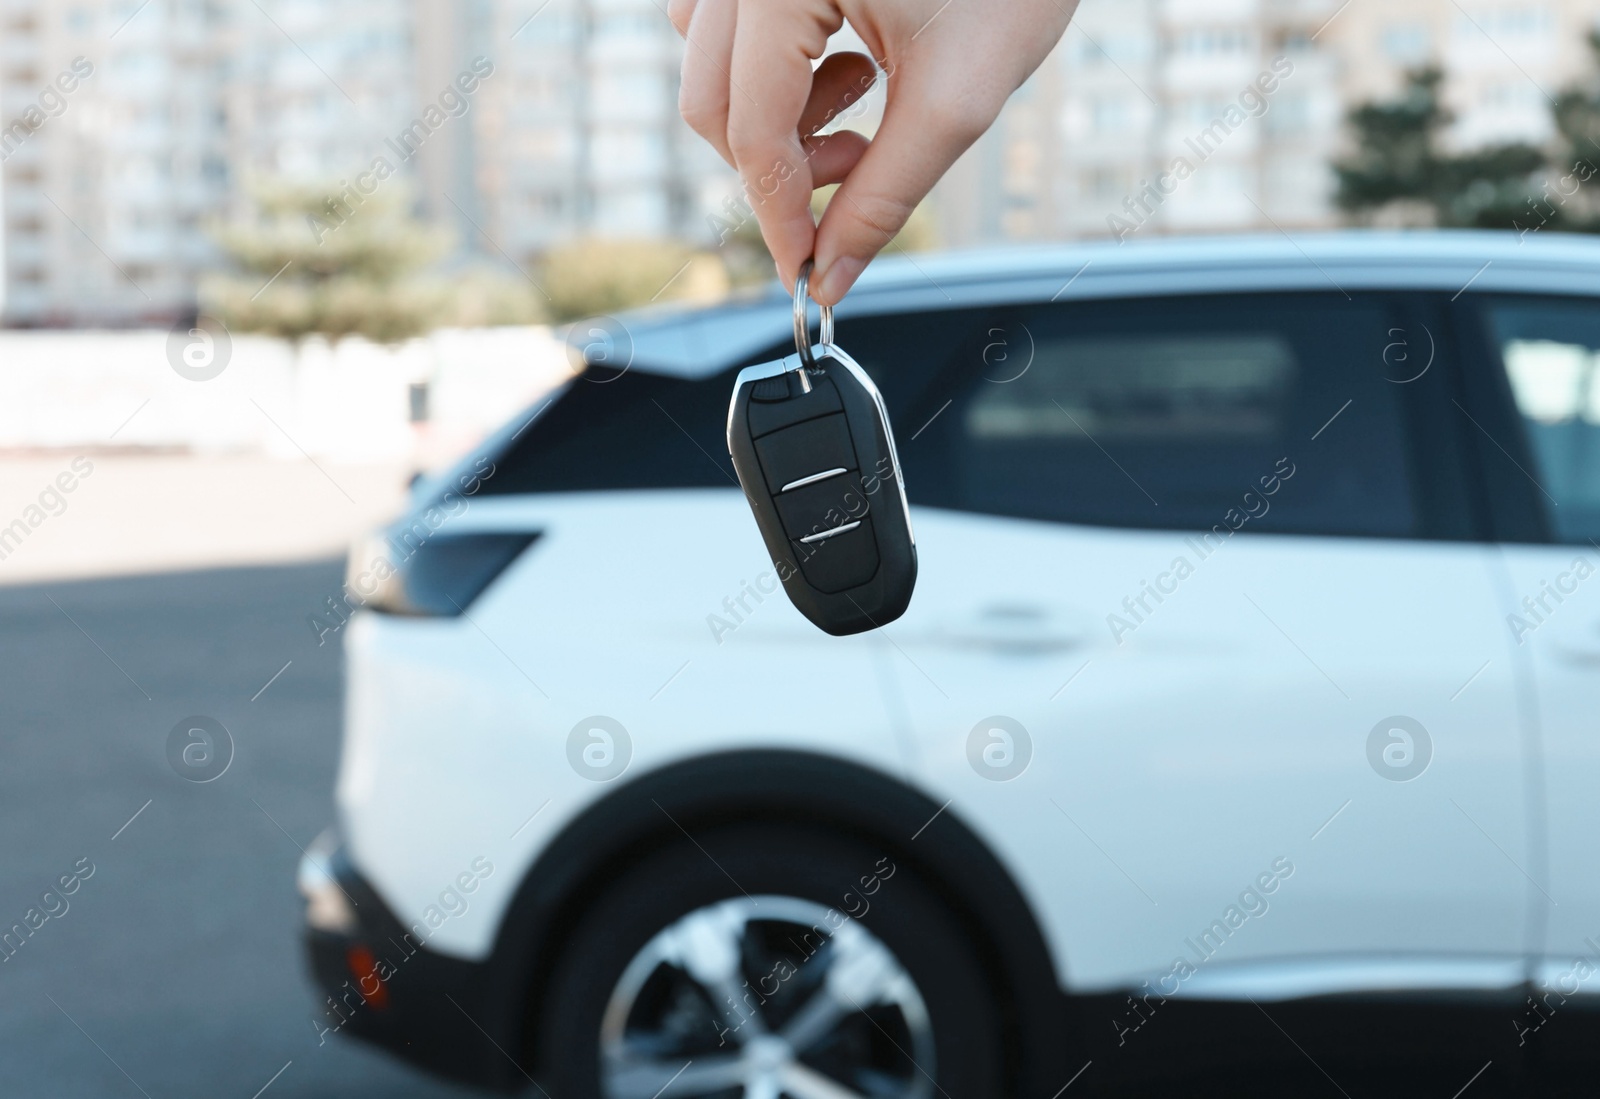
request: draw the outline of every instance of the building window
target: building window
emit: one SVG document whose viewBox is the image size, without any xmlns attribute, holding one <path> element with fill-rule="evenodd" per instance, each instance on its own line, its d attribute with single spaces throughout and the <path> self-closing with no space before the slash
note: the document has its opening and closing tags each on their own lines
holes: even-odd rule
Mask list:
<svg viewBox="0 0 1600 1099">
<path fill-rule="evenodd" d="M 1089 191 L 1097 199 L 1112 202 L 1118 201 L 1133 189 L 1132 174 L 1124 170 L 1106 169 L 1095 169 L 1089 175 Z"/>
<path fill-rule="evenodd" d="M 1234 56 L 1244 54 L 1252 48 L 1251 34 L 1245 29 L 1238 27 L 1199 27 L 1182 30 L 1171 40 L 1169 52 L 1178 56 L 1199 58 L 1218 56 Z"/>
<path fill-rule="evenodd" d="M 1381 46 L 1383 54 L 1397 63 L 1411 65 L 1425 61 L 1432 52 L 1428 29 L 1425 25 L 1414 23 L 1400 23 L 1387 26 L 1381 33 Z"/>
<path fill-rule="evenodd" d="M 1117 133 L 1125 129 L 1129 123 L 1129 112 L 1126 99 L 1122 97 L 1097 97 L 1090 102 L 1091 125 L 1095 132 L 1105 134 Z"/>
<path fill-rule="evenodd" d="M 1302 133 L 1311 125 L 1311 98 L 1306 93 L 1283 93 L 1271 106 L 1265 118 L 1266 129 L 1276 135 Z"/>
<path fill-rule="evenodd" d="M 1461 39 L 1482 41 L 1486 37 L 1491 43 L 1503 39 L 1534 39 L 1552 37 L 1555 29 L 1554 20 L 1549 10 L 1543 5 L 1465 9 L 1455 19 L 1454 32 Z"/>
</svg>

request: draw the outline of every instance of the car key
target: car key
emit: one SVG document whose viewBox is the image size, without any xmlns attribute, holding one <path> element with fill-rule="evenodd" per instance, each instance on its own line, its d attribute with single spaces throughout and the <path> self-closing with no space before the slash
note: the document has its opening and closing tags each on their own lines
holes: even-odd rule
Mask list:
<svg viewBox="0 0 1600 1099">
<path fill-rule="evenodd" d="M 820 343 L 812 348 L 807 312 L 808 286 L 812 265 L 808 260 L 797 278 L 794 293 L 794 327 L 797 353 L 781 360 L 744 369 L 738 374 L 729 410 L 726 440 L 737 474 L 786 594 L 804 616 L 828 634 L 847 635 L 879 627 L 899 617 L 909 605 L 917 573 L 916 551 L 902 475 L 884 401 L 867 373 L 833 341 L 832 307 L 822 306 Z"/>
</svg>

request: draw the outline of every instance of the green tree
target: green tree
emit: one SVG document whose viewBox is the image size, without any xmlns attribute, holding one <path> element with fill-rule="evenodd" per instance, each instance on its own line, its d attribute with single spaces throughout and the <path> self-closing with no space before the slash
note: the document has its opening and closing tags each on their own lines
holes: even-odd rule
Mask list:
<svg viewBox="0 0 1600 1099">
<path fill-rule="evenodd" d="M 1563 152 L 1575 159 L 1593 160 L 1600 155 L 1600 90 L 1595 79 L 1591 78 L 1587 85 L 1571 87 L 1558 95 L 1553 110 L 1554 119 L 1563 144 Z M 1600 67 L 1600 30 L 1590 31 L 1588 42 L 1598 67 Z"/>
<path fill-rule="evenodd" d="M 1558 134 L 1554 178 L 1548 181 L 1541 197 L 1530 205 L 1527 219 L 1554 228 L 1586 232 L 1600 232 L 1600 161 L 1600 79 L 1592 76 L 1587 82 L 1567 89 L 1558 95 L 1551 111 Z M 1600 30 L 1590 32 L 1588 41 L 1598 71 L 1600 67 Z"/>
<path fill-rule="evenodd" d="M 232 270 L 209 277 L 202 285 L 202 305 L 234 331 L 266 333 L 297 343 L 316 333 L 334 340 L 356 334 L 381 343 L 398 343 L 455 319 L 481 301 L 463 303 L 464 289 L 476 287 L 480 299 L 489 297 L 480 280 L 447 282 L 421 273 L 450 248 L 450 234 L 419 222 L 409 214 L 410 195 L 401 182 L 380 182 L 375 193 L 363 196 L 349 188 L 334 191 L 301 184 L 266 182 L 251 189 L 255 208 L 249 218 L 216 226 L 213 233 L 231 262 Z M 503 304 L 496 304 L 489 312 L 506 314 Z"/>
<path fill-rule="evenodd" d="M 1405 90 L 1394 100 L 1357 106 L 1346 117 L 1355 138 L 1356 150 L 1333 164 L 1338 183 L 1336 200 L 1340 208 L 1360 222 L 1384 220 L 1452 227 L 1511 228 L 1537 189 L 1533 178 L 1547 163 L 1543 151 L 1526 143 L 1501 144 L 1462 154 L 1450 154 L 1441 148 L 1442 133 L 1454 118 L 1440 100 L 1443 71 L 1433 65 L 1409 72 Z"/>
<path fill-rule="evenodd" d="M 549 294 L 552 319 L 561 322 L 609 314 L 659 301 L 679 300 L 712 301 L 727 292 L 727 271 L 715 256 L 695 252 L 688 244 L 662 239 L 609 239 L 581 238 L 553 248 L 543 258 L 540 281 Z"/>
</svg>

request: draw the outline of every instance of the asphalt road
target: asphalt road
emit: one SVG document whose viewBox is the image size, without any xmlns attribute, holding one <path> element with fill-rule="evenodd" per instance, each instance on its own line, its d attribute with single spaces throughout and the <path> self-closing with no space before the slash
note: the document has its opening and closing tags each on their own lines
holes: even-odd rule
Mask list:
<svg viewBox="0 0 1600 1099">
<path fill-rule="evenodd" d="M 301 904 L 293 880 L 300 849 L 330 822 L 339 732 L 340 652 L 335 644 L 319 648 L 305 618 L 342 581 L 340 564 L 205 571 L 0 588 L 0 931 L 31 920 L 39 925 L 0 965 L 0 1091 L 9 1097 L 257 1097 L 361 1097 L 429 1099 L 475 1094 L 443 1085 L 347 1040 L 319 1044 L 298 939 Z M 225 725 L 235 743 L 233 760 L 222 776 L 203 784 L 184 779 L 168 762 L 167 737 L 175 724 L 192 715 L 210 716 Z M 42 893 L 92 866 L 69 895 L 43 899 Z"/>
</svg>

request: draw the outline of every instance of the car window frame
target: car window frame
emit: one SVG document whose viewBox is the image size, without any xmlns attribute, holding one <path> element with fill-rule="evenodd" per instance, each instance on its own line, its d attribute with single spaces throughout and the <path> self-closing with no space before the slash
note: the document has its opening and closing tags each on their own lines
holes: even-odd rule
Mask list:
<svg viewBox="0 0 1600 1099">
<path fill-rule="evenodd" d="M 1462 375 L 1465 394 L 1464 409 L 1475 422 L 1472 440 L 1493 541 L 1504 544 L 1549 545 L 1575 544 L 1560 539 L 1530 477 L 1537 471 L 1537 458 L 1518 407 L 1490 313 L 1491 303 L 1513 299 L 1588 303 L 1600 310 L 1600 296 L 1564 293 L 1501 291 L 1470 295 L 1452 304 L 1455 326 L 1463 335 Z"/>
<path fill-rule="evenodd" d="M 1493 537 L 1473 453 L 1462 430 L 1471 428 L 1452 419 L 1450 401 L 1463 403 L 1462 379 L 1456 367 L 1460 338 L 1445 311 L 1446 296 L 1437 292 L 1399 288 L 1364 288 L 1355 292 L 1361 298 L 1379 299 L 1401 326 L 1411 330 L 1425 328 L 1436 344 L 1427 385 L 1403 385 L 1398 404 L 1403 447 L 1411 475 L 1410 494 L 1417 523 L 1416 531 L 1397 535 L 1333 532 L 1250 531 L 1251 535 L 1306 538 L 1353 538 L 1389 542 L 1487 542 Z M 1131 295 L 1066 299 L 1060 302 L 1016 302 L 994 308 L 990 324 L 997 329 L 1018 330 L 1026 313 L 1044 306 L 1091 307 L 1118 304 L 1248 298 L 1265 295 L 1328 298 L 1343 292 L 1331 287 L 1325 290 L 1288 290 L 1224 289 L 1206 293 Z M 971 511 L 946 503 L 930 505 L 967 514 L 1106 530 L 1195 532 L 1198 528 L 1186 525 L 1155 526 L 1011 516 Z M 935 394 L 957 406 L 976 382 L 962 371 L 971 370 L 971 362 L 952 361 L 922 395 L 930 405 Z M 1382 344 L 1374 342 L 1374 369 L 1382 369 Z M 946 466 L 957 458 L 944 454 Z"/>
</svg>

